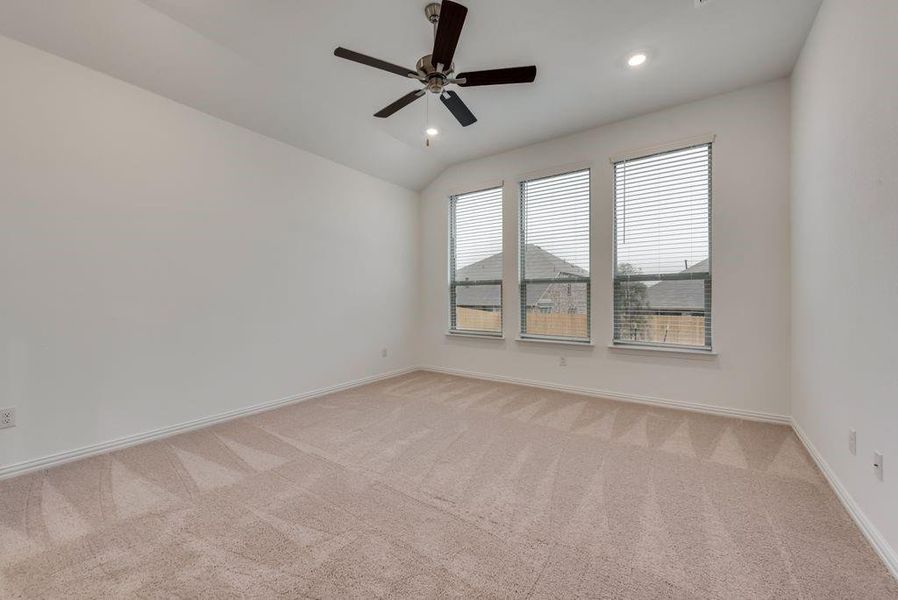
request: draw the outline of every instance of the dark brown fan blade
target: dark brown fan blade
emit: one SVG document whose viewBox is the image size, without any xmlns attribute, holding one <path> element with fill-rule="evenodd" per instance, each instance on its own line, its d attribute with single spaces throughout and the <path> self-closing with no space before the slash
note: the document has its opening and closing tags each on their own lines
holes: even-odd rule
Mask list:
<svg viewBox="0 0 898 600">
<path fill-rule="evenodd" d="M 356 62 L 379 69 L 397 74 L 403 76 L 417 76 L 415 69 L 410 69 L 384 61 L 356 52 L 338 46 L 334 51 L 335 56 Z"/>
<path fill-rule="evenodd" d="M 425 91 L 423 90 L 415 90 L 403 96 L 373 115 L 376 117 L 381 118 L 385 118 L 390 116 L 399 110 L 410 104 L 418 98 L 424 95 Z"/>
<path fill-rule="evenodd" d="M 441 101 L 464 128 L 476 122 L 478 120 L 454 91 L 444 91 L 440 96 Z"/>
<path fill-rule="evenodd" d="M 460 36 L 467 12 L 467 8 L 451 0 L 443 0 L 440 7 L 440 11 L 431 62 L 435 67 L 439 64 L 443 65 L 444 70 L 448 68 L 452 61 Z"/>
<path fill-rule="evenodd" d="M 536 66 L 520 67 L 506 68 L 459 73 L 456 77 L 459 79 L 465 79 L 465 82 L 457 84 L 463 87 L 506 84 L 526 83 L 533 82 L 536 76 Z"/>
</svg>

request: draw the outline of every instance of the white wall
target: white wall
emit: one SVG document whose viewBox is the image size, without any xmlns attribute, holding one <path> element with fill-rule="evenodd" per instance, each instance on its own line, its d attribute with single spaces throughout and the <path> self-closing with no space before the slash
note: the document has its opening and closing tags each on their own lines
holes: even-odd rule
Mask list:
<svg viewBox="0 0 898 600">
<path fill-rule="evenodd" d="M 0 431 L 0 467 L 412 365 L 413 361 L 418 195 L 211 117 L 119 81 L 0 36 L 0 406 L 17 406 L 18 427 Z M 381 359 L 381 347 L 389 347 L 390 357 Z"/>
<path fill-rule="evenodd" d="M 448 170 L 424 191 L 421 212 L 422 362 L 428 365 L 641 396 L 700 403 L 719 407 L 783 415 L 788 414 L 789 360 L 789 120 L 790 94 L 788 81 L 780 80 L 459 165 Z M 658 353 L 614 350 L 607 348 L 612 336 L 612 170 L 608 158 L 622 151 L 684 139 L 707 133 L 718 135 L 713 151 L 713 310 L 715 358 L 689 358 Z M 517 257 L 518 182 L 522 174 L 587 161 L 592 162 L 592 328 L 595 347 L 590 349 L 518 342 Z M 476 189 L 504 181 L 505 341 L 446 337 L 448 306 L 447 281 L 447 197 L 452 193 Z M 558 366 L 561 354 L 568 358 L 568 367 Z"/>
<path fill-rule="evenodd" d="M 869 519 L 892 546 L 893 569 L 898 570 L 898 388 L 898 126 L 898 75 L 894 64 L 898 51 L 898 3 L 893 0 L 826 0 L 794 73 L 793 123 L 792 294 L 792 404 L 795 419 Z M 879 482 L 872 473 L 872 454 L 876 449 L 885 452 L 885 481 Z M 857 428 L 857 457 L 848 453 L 848 429 Z"/>
</svg>

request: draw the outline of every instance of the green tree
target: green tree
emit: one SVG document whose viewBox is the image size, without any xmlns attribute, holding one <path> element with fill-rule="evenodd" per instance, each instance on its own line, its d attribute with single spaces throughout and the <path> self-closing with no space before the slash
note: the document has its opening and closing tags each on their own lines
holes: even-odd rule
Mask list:
<svg viewBox="0 0 898 600">
<path fill-rule="evenodd" d="M 647 286 L 642 282 L 635 281 L 631 282 L 626 280 L 626 276 L 640 274 L 641 272 L 638 268 L 628 263 L 620 263 L 618 267 L 618 278 L 615 283 L 614 296 L 617 319 L 616 325 L 619 339 L 626 339 L 635 341 L 640 340 L 646 328 L 648 303 L 647 296 Z"/>
</svg>

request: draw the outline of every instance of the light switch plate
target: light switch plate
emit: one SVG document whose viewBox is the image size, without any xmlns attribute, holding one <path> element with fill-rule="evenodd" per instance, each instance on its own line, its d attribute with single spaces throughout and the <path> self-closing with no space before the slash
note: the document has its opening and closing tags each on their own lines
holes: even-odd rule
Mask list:
<svg viewBox="0 0 898 600">
<path fill-rule="evenodd" d="M 874 452 L 874 471 L 878 480 L 883 481 L 883 456 L 881 452 Z"/>
</svg>

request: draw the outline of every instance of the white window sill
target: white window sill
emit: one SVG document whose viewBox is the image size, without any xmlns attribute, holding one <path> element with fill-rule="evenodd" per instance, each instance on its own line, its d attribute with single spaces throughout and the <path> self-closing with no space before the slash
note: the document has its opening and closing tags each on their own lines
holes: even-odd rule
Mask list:
<svg viewBox="0 0 898 600">
<path fill-rule="evenodd" d="M 524 337 L 520 337 L 515 339 L 517 342 L 526 343 L 551 344 L 558 345 L 564 345 L 582 347 L 586 347 L 590 348 L 595 346 L 591 341 L 580 341 L 571 339 L 557 338 Z"/>
<path fill-rule="evenodd" d="M 666 347 L 636 344 L 622 344 L 610 343 L 607 348 L 624 353 L 649 354 L 664 354 L 679 355 L 690 358 L 714 358 L 718 356 L 717 351 L 687 348 Z"/>
<path fill-rule="evenodd" d="M 445 335 L 448 337 L 456 337 L 469 338 L 493 340 L 505 340 L 504 335 L 497 334 L 466 332 L 459 332 L 447 331 Z"/>
</svg>

